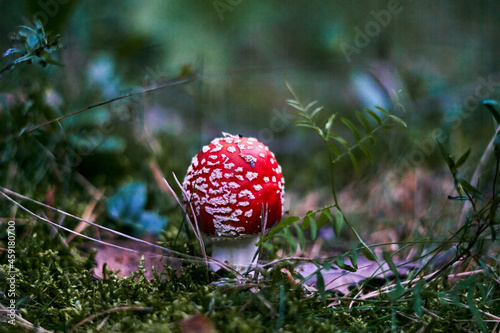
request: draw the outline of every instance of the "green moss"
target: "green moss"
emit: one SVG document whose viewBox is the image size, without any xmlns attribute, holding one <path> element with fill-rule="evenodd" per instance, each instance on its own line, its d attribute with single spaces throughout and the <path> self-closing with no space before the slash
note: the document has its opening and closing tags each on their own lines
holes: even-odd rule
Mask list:
<svg viewBox="0 0 500 333">
<path fill-rule="evenodd" d="M 449 296 L 449 291 L 443 291 L 443 284 L 434 283 L 424 286 L 420 292 L 420 298 L 426 309 L 421 315 L 415 314 L 415 297 L 411 294 L 398 300 L 391 304 L 386 294 L 373 299 L 351 303 L 352 298 L 327 293 L 327 302 L 322 302 L 320 296 L 306 291 L 300 284 L 290 284 L 287 276 L 280 271 L 284 267 L 293 271 L 292 263 L 282 263 L 264 273 L 263 278 L 256 283 L 242 283 L 230 276 L 222 278 L 200 266 L 192 264 L 183 265 L 181 272 L 169 267 L 149 281 L 142 274 L 143 270 L 121 279 L 104 267 L 104 279 L 93 278 L 91 271 L 95 256 L 95 250 L 84 256 L 74 247 L 65 248 L 56 238 L 51 239 L 45 225 L 35 224 L 31 235 L 16 240 L 16 306 L 20 315 L 33 325 L 57 332 L 72 330 L 76 332 L 97 331 L 100 326 L 102 331 L 131 332 L 141 331 L 152 332 L 181 332 L 180 323 L 196 314 L 201 314 L 221 332 L 358 332 L 385 331 L 395 327 L 397 331 L 417 331 L 424 328 L 440 331 L 456 330 L 479 331 L 478 327 L 473 320 L 456 322 L 457 318 L 471 318 L 470 311 L 456 304 L 467 304 L 465 291 L 455 294 L 457 303 L 442 301 Z M 475 305 L 484 311 L 498 314 L 498 289 L 489 288 L 488 299 L 482 299 L 478 288 Z M 5 264 L 0 266 L 0 290 L 8 290 L 6 279 L 9 267 Z M 1 326 L 10 332 L 27 331 L 22 326 Z M 6 252 L 2 251 L 0 257 L 2 263 L 6 261 Z M 18 226 L 19 236 L 24 227 Z M 85 320 L 83 324 L 75 326 Z"/>
</svg>

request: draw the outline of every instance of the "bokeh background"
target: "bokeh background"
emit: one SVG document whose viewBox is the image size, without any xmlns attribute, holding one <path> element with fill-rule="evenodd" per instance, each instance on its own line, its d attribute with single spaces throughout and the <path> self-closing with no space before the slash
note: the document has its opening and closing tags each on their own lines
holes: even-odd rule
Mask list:
<svg viewBox="0 0 500 333">
<path fill-rule="evenodd" d="M 285 84 L 286 80 L 306 103 L 316 100 L 325 107 L 325 116 L 334 113 L 355 120 L 354 111 L 382 106 L 404 120 L 409 127 L 378 132 L 374 165 L 360 156 L 361 178 L 357 177 L 348 159 L 337 165 L 335 175 L 344 204 L 364 236 L 373 236 L 373 232 L 428 223 L 437 220 L 450 205 L 445 199 L 454 189 L 435 142 L 437 135 L 456 156 L 472 146 L 471 157 L 463 172 L 471 175 L 495 129 L 490 115 L 477 101 L 500 98 L 500 3 L 496 1 L 342 1 L 201 0 L 179 1 L 152 0 L 98 1 L 37 0 L 12 1 L 0 0 L 0 51 L 10 49 L 9 34 L 38 18 L 49 33 L 60 34 L 64 47 L 53 55 L 64 67 L 21 64 L 0 79 L 0 137 L 7 138 L 27 128 L 101 102 L 190 73 L 198 74 L 195 82 L 152 91 L 95 108 L 1 143 L 0 178 L 1 185 L 81 216 L 98 190 L 107 201 L 97 219 L 109 224 L 141 233 L 133 224 L 140 220 L 149 232 L 178 219 L 180 213 L 174 201 L 163 192 L 153 172 L 160 170 L 173 185 L 173 172 L 181 181 L 192 158 L 204 145 L 223 132 L 257 137 L 276 153 L 286 179 L 287 207 L 294 215 L 332 203 L 327 149 L 313 131 L 293 125 L 296 119 L 286 100 L 292 97 Z M 406 232 L 399 229 L 394 234 L 382 233 L 394 241 Z M 450 224 L 457 223 L 450 217 L 461 212 L 456 205 L 448 215 Z M 351 138 L 346 128 L 338 125 L 338 134 Z M 2 68 L 9 64 L 10 57 L 2 58 Z M 13 209 L 3 202 L 4 211 Z"/>
</svg>

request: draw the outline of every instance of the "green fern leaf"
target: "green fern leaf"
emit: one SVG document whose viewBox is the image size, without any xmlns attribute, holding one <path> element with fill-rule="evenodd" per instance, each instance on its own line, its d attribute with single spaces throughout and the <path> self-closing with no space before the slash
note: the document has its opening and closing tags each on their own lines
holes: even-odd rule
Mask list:
<svg viewBox="0 0 500 333">
<path fill-rule="evenodd" d="M 305 237 L 303 232 L 300 227 L 296 224 L 294 224 L 295 229 L 297 234 L 297 237 L 299 241 L 299 245 L 302 250 L 305 250 Z"/>
<path fill-rule="evenodd" d="M 368 135 L 368 138 L 372 146 L 375 146 L 376 142 L 375 138 L 371 135 Z"/>
<path fill-rule="evenodd" d="M 374 107 L 377 109 L 387 116 L 390 116 L 390 113 L 386 110 L 384 108 L 377 106 Z"/>
<path fill-rule="evenodd" d="M 354 124 L 349 120 L 346 118 L 341 118 L 341 120 L 351 131 L 354 135 L 357 141 L 359 141 L 361 140 L 361 136 L 358 130 Z"/>
<path fill-rule="evenodd" d="M 327 145 L 329 149 L 335 156 L 339 156 L 340 154 L 340 153 L 335 145 L 331 142 L 330 141 L 326 141 Z"/>
<path fill-rule="evenodd" d="M 309 123 L 305 122 L 301 123 L 296 123 L 296 126 L 303 127 L 311 128 L 313 129 L 317 129 L 317 127 Z"/>
<path fill-rule="evenodd" d="M 355 112 L 355 113 L 358 120 L 361 123 L 365 130 L 367 134 L 373 131 L 372 127 L 369 122 L 364 115 L 364 114 L 358 111 Z"/>
<path fill-rule="evenodd" d="M 335 209 L 335 218 L 333 226 L 333 230 L 336 237 L 338 238 L 340 237 L 340 233 L 343 225 L 344 218 L 342 213 L 336 206 Z"/>
<path fill-rule="evenodd" d="M 369 160 L 370 160 L 371 164 L 375 163 L 374 162 L 373 156 L 369 149 L 363 144 L 361 142 L 358 144 L 360 149 L 362 150 Z"/>
<path fill-rule="evenodd" d="M 310 117 L 313 118 L 321 111 L 324 109 L 322 108 L 324 107 L 320 106 L 318 107 L 310 113 Z"/>
<path fill-rule="evenodd" d="M 313 211 L 309 210 L 303 220 L 302 226 L 302 230 L 304 230 L 310 226 L 312 219 L 313 221 L 314 215 L 315 215 Z"/>
<path fill-rule="evenodd" d="M 349 149 L 349 144 L 341 137 L 337 135 L 331 134 L 329 134 L 329 138 L 330 137 L 335 140 L 341 144 L 347 149 Z"/>
<path fill-rule="evenodd" d="M 311 217 L 310 225 L 310 229 L 311 239 L 314 240 L 316 239 L 317 235 L 317 227 L 316 220 L 312 218 Z"/>
<path fill-rule="evenodd" d="M 333 218 L 330 213 L 330 210 L 326 208 L 321 211 L 321 214 L 316 223 L 318 229 L 325 225 L 328 220 L 333 221 Z"/>
<path fill-rule="evenodd" d="M 334 121 L 336 117 L 336 114 L 332 114 L 329 118 L 325 125 L 326 132 L 329 134 Z"/>
<path fill-rule="evenodd" d="M 360 170 L 356 159 L 353 153 L 349 150 L 348 149 L 347 153 L 349 156 L 355 170 L 358 177 L 360 177 Z"/>
<path fill-rule="evenodd" d="M 365 109 L 365 112 L 369 114 L 378 124 L 379 126 L 382 125 L 382 121 L 378 115 L 372 110 L 368 109 Z"/>
<path fill-rule="evenodd" d="M 397 124 L 401 126 L 406 128 L 407 126 L 405 122 L 401 119 L 393 115 L 388 115 L 391 119 L 392 120 Z"/>
<path fill-rule="evenodd" d="M 305 112 L 309 113 L 309 111 L 314 105 L 318 103 L 317 101 L 313 101 L 311 102 L 304 108 Z"/>
</svg>

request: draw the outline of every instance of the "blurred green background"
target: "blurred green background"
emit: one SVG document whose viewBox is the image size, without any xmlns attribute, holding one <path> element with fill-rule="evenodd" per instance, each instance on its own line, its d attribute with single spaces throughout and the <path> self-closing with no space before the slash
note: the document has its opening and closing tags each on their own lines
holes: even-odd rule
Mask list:
<svg viewBox="0 0 500 333">
<path fill-rule="evenodd" d="M 379 105 L 390 110 L 408 123 L 408 128 L 378 133 L 374 167 L 363 159 L 361 184 L 391 171 L 401 177 L 415 169 L 443 170 L 444 165 L 433 140 L 439 134 L 457 155 L 472 147 L 472 162 L 477 161 L 494 131 L 490 115 L 478 105 L 477 100 L 500 98 L 499 38 L 500 34 L 500 3 L 496 1 L 338 1 L 204 0 L 176 1 L 154 0 L 96 1 L 38 0 L 12 1 L 0 0 L 0 51 L 10 49 L 9 34 L 38 18 L 48 32 L 61 35 L 64 47 L 53 54 L 65 67 L 20 65 L 0 79 L 0 135 L 6 138 L 30 127 L 89 106 L 192 72 L 199 74 L 196 82 L 153 91 L 99 107 L 1 143 L 0 178 L 2 185 L 34 198 L 45 199 L 54 190 L 57 200 L 52 203 L 63 209 L 83 210 L 93 188 L 103 189 L 108 198 L 119 192 L 120 187 L 135 180 L 147 185 L 143 208 L 165 216 L 176 204 L 167 200 L 153 177 L 149 162 L 152 158 L 171 182 L 173 172 L 181 181 L 193 155 L 222 131 L 256 137 L 273 149 L 283 169 L 287 190 L 299 198 L 329 185 L 329 171 L 327 150 L 313 131 L 294 126 L 293 110 L 285 102 L 291 96 L 284 82 L 289 82 L 305 102 L 317 100 L 328 112 L 355 119 L 354 111 Z M 341 187 L 357 181 L 349 160 L 338 165 L 336 177 Z M 350 136 L 344 127 L 338 127 L 339 135 Z M 4 57 L 0 67 L 8 66 L 11 57 Z M 327 193 L 320 201 L 329 202 L 331 196 Z"/>
</svg>

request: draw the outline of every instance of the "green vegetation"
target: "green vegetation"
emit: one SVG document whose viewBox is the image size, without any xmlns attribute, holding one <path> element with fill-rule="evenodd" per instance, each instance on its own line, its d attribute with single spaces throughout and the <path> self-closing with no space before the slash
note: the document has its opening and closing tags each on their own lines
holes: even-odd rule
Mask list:
<svg viewBox="0 0 500 333">
<path fill-rule="evenodd" d="M 495 28 L 499 18 L 494 4 L 445 1 L 435 4 L 436 13 L 411 2 L 376 1 L 365 9 L 314 1 L 287 7 L 276 1 L 160 1 L 142 2 L 130 0 L 117 4 L 29 0 L 6 5 L 0 33 L 9 44 L 1 44 L 0 73 L 0 332 L 143 332 L 235 332 L 486 332 L 497 330 L 500 324 L 500 294 L 498 224 L 500 153 L 500 98 L 495 70 L 498 63 L 494 31 L 477 34 L 478 28 Z M 182 180 L 191 157 L 222 131 L 258 137 L 276 153 L 286 179 L 287 213 L 259 242 L 260 265 L 245 273 L 207 270 L 202 249 L 167 184 L 179 195 L 178 180 Z M 436 56 L 435 44 L 418 35 L 434 27 L 461 46 L 451 54 L 459 65 Z M 446 33 L 456 19 L 462 23 L 458 41 Z M 472 51 L 477 44 L 485 45 L 480 58 Z M 426 46 L 414 52 L 418 42 Z"/>
</svg>

